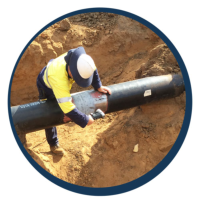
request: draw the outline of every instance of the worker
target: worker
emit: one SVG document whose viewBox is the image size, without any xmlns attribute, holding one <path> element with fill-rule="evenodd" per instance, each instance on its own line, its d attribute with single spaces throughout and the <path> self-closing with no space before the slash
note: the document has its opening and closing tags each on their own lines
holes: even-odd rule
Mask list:
<svg viewBox="0 0 200 202">
<path fill-rule="evenodd" d="M 94 121 L 91 115 L 87 115 L 78 110 L 74 104 L 72 103 L 72 99 L 70 93 L 70 89 L 75 81 L 79 86 L 83 87 L 87 87 L 92 85 L 94 89 L 102 93 L 106 93 L 111 94 L 110 89 L 102 85 L 99 75 L 94 62 L 92 58 L 88 55 L 86 53 L 83 47 L 77 47 L 79 48 L 69 50 L 68 52 L 63 54 L 55 59 L 50 60 L 46 66 L 42 70 L 39 74 L 37 78 L 37 86 L 39 93 L 39 100 L 48 99 L 57 99 L 58 104 L 63 112 L 64 116 L 63 120 L 65 123 L 68 117 L 74 122 L 83 128 L 87 125 L 91 125 Z M 47 141 L 50 146 L 50 150 L 54 153 L 59 155 L 63 155 L 64 151 L 59 144 L 56 127 L 46 128 L 45 131 Z"/>
</svg>

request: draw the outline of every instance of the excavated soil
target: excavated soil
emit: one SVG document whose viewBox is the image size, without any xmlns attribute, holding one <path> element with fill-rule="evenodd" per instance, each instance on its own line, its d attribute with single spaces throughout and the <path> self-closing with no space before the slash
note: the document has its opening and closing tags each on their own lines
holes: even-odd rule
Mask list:
<svg viewBox="0 0 200 202">
<path fill-rule="evenodd" d="M 44 130 L 26 134 L 26 141 L 21 139 L 23 144 L 27 151 L 40 166 L 53 175 L 63 180 L 76 185 L 91 187 L 107 187 L 114 186 L 126 183 L 138 178 L 153 169 L 166 155 L 174 144 L 179 134 L 185 114 L 185 92 L 178 97 L 169 99 L 161 100 L 155 102 L 129 109 L 107 114 L 104 119 L 95 121 L 94 124 L 83 129 L 71 122 L 57 127 L 60 145 L 64 148 L 65 154 L 63 157 L 55 155 L 51 152 L 45 137 Z M 49 60 L 56 57 L 72 48 L 83 46 L 88 54 L 92 56 L 98 69 L 103 85 L 109 85 L 146 77 L 150 76 L 161 75 L 172 73 L 180 73 L 180 69 L 176 60 L 171 52 L 164 42 L 153 32 L 143 25 L 133 20 L 123 16 L 109 13 L 88 13 L 70 17 L 51 26 L 37 37 L 26 50 L 19 63 L 14 76 L 11 91 L 11 106 L 37 101 L 38 95 L 36 84 L 36 77 Z M 71 93 L 86 90 L 74 84 Z M 138 145 L 138 151 L 133 149 Z"/>
</svg>

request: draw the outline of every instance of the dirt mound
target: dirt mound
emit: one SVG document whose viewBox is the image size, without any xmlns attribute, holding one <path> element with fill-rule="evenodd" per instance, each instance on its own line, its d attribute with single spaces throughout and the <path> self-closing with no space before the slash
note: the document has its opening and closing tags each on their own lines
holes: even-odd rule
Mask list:
<svg viewBox="0 0 200 202">
<path fill-rule="evenodd" d="M 141 78 L 149 76 L 155 76 L 164 75 L 172 73 L 181 73 L 180 69 L 176 60 L 174 56 L 170 50 L 165 44 L 161 44 L 150 51 L 149 58 L 147 62 L 142 64 L 140 68 L 136 71 L 136 78 Z"/>
<path fill-rule="evenodd" d="M 106 187 L 118 185 L 134 180 L 148 172 L 153 168 L 164 158 L 171 148 L 179 134 L 182 124 L 185 112 L 185 92 L 180 96 L 175 98 L 158 101 L 138 107 L 109 114 L 103 119 L 95 121 L 95 123 L 83 129 L 73 123 L 69 123 L 58 127 L 58 134 L 60 145 L 65 149 L 65 155 L 62 157 L 52 154 L 46 141 L 44 130 L 26 134 L 26 140 L 25 147 L 29 153 L 38 164 L 53 175 L 67 182 L 83 186 L 94 187 Z M 98 69 L 103 85 L 109 85 L 127 81 L 148 76 L 161 75 L 171 73 L 179 73 L 180 69 L 173 55 L 169 49 L 157 35 L 143 25 L 131 19 L 114 14 L 104 13 L 89 13 L 70 17 L 57 23 L 50 27 L 38 36 L 31 44 L 26 51 L 21 59 L 16 71 L 13 81 L 11 93 L 11 105 L 21 104 L 37 100 L 38 95 L 35 82 L 38 74 L 46 63 L 51 59 L 56 57 L 72 48 L 82 45 L 88 54 L 92 56 Z M 72 93 L 77 91 L 86 90 L 74 84 Z M 138 145 L 138 151 L 134 150 L 135 145 Z"/>
</svg>

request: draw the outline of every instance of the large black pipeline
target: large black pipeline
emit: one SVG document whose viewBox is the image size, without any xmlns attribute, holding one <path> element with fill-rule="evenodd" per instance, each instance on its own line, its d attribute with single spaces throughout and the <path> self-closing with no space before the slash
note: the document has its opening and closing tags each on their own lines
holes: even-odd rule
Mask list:
<svg viewBox="0 0 200 202">
<path fill-rule="evenodd" d="M 108 86 L 111 90 L 112 94 L 111 95 L 103 94 L 93 90 L 90 90 L 72 94 L 72 100 L 73 102 L 79 110 L 86 114 L 94 113 L 98 109 L 100 109 L 106 113 L 108 113 L 137 106 L 157 100 L 165 98 L 170 98 L 178 96 L 185 90 L 184 83 L 182 76 L 178 74 L 169 75 L 149 77 L 145 78 L 122 83 Z M 51 100 L 43 101 L 39 101 L 22 105 L 11 107 L 11 111 L 14 125 L 16 130 L 18 134 L 23 134 L 59 125 L 64 124 L 63 119 L 63 113 L 57 103 L 56 98 Z"/>
</svg>

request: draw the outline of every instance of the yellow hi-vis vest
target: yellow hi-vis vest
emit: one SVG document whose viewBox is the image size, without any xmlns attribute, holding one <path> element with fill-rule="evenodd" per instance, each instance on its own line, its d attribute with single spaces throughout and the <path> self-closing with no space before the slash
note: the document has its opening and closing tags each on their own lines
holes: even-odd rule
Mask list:
<svg viewBox="0 0 200 202">
<path fill-rule="evenodd" d="M 68 74 L 66 70 L 66 62 L 64 58 L 67 54 L 68 53 L 65 53 L 60 56 L 47 64 L 47 67 L 44 73 L 44 77 L 43 78 L 46 85 L 47 86 L 52 89 L 55 96 L 57 100 L 60 107 L 64 113 L 67 113 L 71 111 L 75 108 L 75 106 L 72 102 L 72 100 L 70 92 L 72 85 L 75 81 L 73 79 L 69 78 L 68 79 Z M 48 79 L 47 81 L 47 77 L 48 75 Z"/>
</svg>

